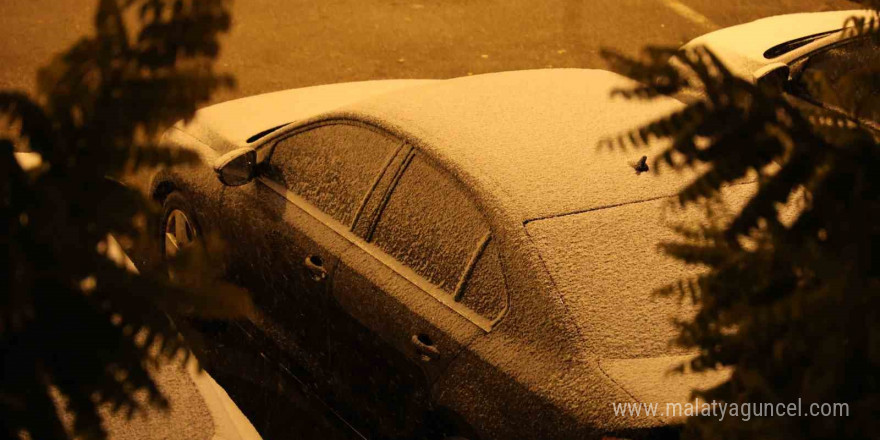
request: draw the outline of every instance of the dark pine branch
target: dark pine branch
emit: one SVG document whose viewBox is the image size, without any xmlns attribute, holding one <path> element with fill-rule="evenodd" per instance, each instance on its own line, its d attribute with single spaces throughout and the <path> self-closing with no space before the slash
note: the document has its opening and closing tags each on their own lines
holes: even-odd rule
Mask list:
<svg viewBox="0 0 880 440">
<path fill-rule="evenodd" d="M 680 322 L 677 343 L 698 352 L 686 365 L 698 372 L 724 366 L 732 368 L 731 378 L 716 387 L 697 393 L 704 401 L 747 402 L 848 402 L 851 418 L 766 418 L 757 423 L 736 418 L 691 417 L 684 432 L 685 438 L 826 438 L 857 439 L 880 428 L 872 412 L 880 402 L 880 357 L 877 350 L 880 327 L 880 173 L 880 144 L 860 120 L 880 116 L 880 99 L 862 92 L 877 89 L 880 67 L 875 56 L 831 81 L 821 74 L 805 77 L 807 90 L 829 108 L 808 107 L 787 96 L 777 84 L 755 84 L 733 75 L 716 55 L 707 49 L 663 50 L 651 48 L 641 60 L 603 52 L 614 69 L 640 82 L 638 86 L 613 92 L 617 99 L 648 100 L 685 93 L 701 97 L 674 113 L 602 140 L 600 148 L 643 148 L 661 140 L 670 143 L 654 160 L 654 173 L 664 165 L 675 169 L 694 168 L 700 172 L 677 196 L 682 205 L 720 202 L 727 187 L 755 175 L 757 191 L 728 219 L 707 214 L 704 224 L 674 226 L 680 239 L 659 245 L 663 251 L 684 263 L 704 266 L 704 273 L 666 285 L 655 293 L 692 301 L 699 307 L 694 318 Z M 846 36 L 880 46 L 880 1 L 862 0 L 862 4 L 873 11 L 866 17 L 854 17 L 846 21 Z M 847 108 L 847 117 L 828 109 Z"/>
<path fill-rule="evenodd" d="M 177 265 L 188 274 L 172 283 L 165 273 L 131 273 L 111 262 L 105 254 L 110 235 L 124 242 L 145 241 L 153 229 L 142 219 L 157 215 L 153 201 L 113 180 L 145 168 L 199 162 L 198 154 L 161 145 L 159 135 L 177 120 L 190 118 L 197 107 L 207 102 L 215 90 L 233 85 L 231 77 L 213 72 L 213 61 L 219 50 L 218 36 L 230 26 L 227 0 L 98 0 L 94 36 L 82 38 L 39 71 L 37 97 L 10 91 L 0 92 L 0 117 L 20 130 L 0 141 L 0 170 L 4 175 L 2 206 L 9 232 L 3 236 L 10 253 L 3 274 L 9 285 L 0 296 L 0 348 L 4 370 L 0 384 L 0 427 L 4 436 L 17 439 L 22 432 L 33 438 L 106 438 L 99 411 L 102 406 L 131 415 L 146 408 L 135 396 L 145 392 L 147 405 L 163 410 L 169 405 L 150 375 L 151 367 L 192 355 L 198 342 L 186 326 L 186 317 L 223 319 L 247 317 L 253 308 L 245 291 L 217 281 L 202 249 L 182 253 Z M 16 144 L 40 155 L 44 166 L 25 173 L 13 155 Z M 68 415 L 73 424 L 64 425 L 58 411 Z"/>
</svg>

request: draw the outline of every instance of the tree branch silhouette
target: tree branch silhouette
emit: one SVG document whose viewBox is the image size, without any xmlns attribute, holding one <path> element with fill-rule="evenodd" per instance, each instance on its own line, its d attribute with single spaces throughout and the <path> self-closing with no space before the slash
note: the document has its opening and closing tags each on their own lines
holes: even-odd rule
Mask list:
<svg viewBox="0 0 880 440">
<path fill-rule="evenodd" d="M 118 183 L 126 174 L 145 168 L 200 161 L 197 153 L 161 145 L 159 138 L 164 129 L 182 119 L 186 119 L 218 89 L 235 85 L 232 77 L 214 72 L 213 61 L 219 53 L 218 37 L 230 27 L 228 0 L 100 0 L 95 18 L 95 36 L 82 38 L 39 71 L 37 96 L 13 91 L 0 91 L 0 116 L 9 125 L 0 144 L 0 165 L 4 174 L 2 207 L 8 226 L 4 239 L 9 250 L 3 271 L 9 287 L 0 296 L 0 351 L 3 363 L 0 390 L 0 428 L 7 437 L 17 438 L 25 432 L 32 438 L 106 438 L 98 410 L 104 404 L 130 415 L 143 409 L 135 395 L 146 392 L 148 405 L 164 409 L 169 404 L 148 373 L 151 367 L 183 355 L 184 361 L 197 346 L 181 337 L 183 317 L 238 318 L 247 316 L 253 311 L 247 292 L 216 280 L 204 264 L 204 251 L 195 250 L 181 259 L 196 274 L 184 286 L 160 273 L 134 274 L 107 258 L 110 235 L 123 244 L 141 240 L 153 232 L 146 219 L 158 216 L 157 208 L 149 198 Z M 14 154 L 23 152 L 38 154 L 43 164 L 33 169 L 22 169 Z M 73 416 L 72 426 L 66 427 L 58 416 L 59 410 Z"/>
<path fill-rule="evenodd" d="M 705 266 L 705 274 L 675 282 L 655 292 L 692 300 L 699 309 L 693 319 L 679 323 L 678 344 L 698 350 L 687 366 L 699 371 L 732 366 L 732 377 L 715 388 L 696 393 L 702 400 L 732 403 L 761 402 L 848 403 L 851 417 L 783 417 L 754 419 L 693 417 L 686 423 L 685 438 L 862 438 L 880 427 L 872 415 L 880 403 L 880 358 L 878 354 L 880 287 L 880 150 L 876 133 L 861 121 L 866 108 L 880 115 L 878 97 L 853 90 L 866 84 L 880 84 L 880 64 L 875 56 L 833 82 L 834 87 L 822 86 L 821 74 L 811 80 L 810 91 L 823 102 L 845 102 L 844 95 L 859 99 L 846 105 L 850 115 L 800 103 L 774 84 L 754 84 L 732 74 L 717 56 L 704 47 L 682 50 L 649 47 L 641 60 L 606 51 L 604 55 L 614 69 L 643 84 L 615 93 L 624 99 L 650 99 L 696 91 L 697 98 L 675 112 L 643 126 L 605 138 L 597 148 L 639 149 L 660 140 L 670 143 L 654 161 L 651 171 L 697 169 L 700 174 L 678 193 L 681 206 L 716 202 L 723 197 L 723 188 L 748 176 L 757 176 L 757 191 L 729 222 L 709 216 L 702 225 L 678 225 L 679 241 L 660 244 L 661 250 L 685 263 Z M 847 19 L 847 37 L 870 44 L 868 52 L 876 54 L 880 40 L 880 1 L 869 0 L 861 2 L 872 11 L 868 16 Z M 802 201 L 790 219 L 783 218 L 783 206 Z"/>
</svg>

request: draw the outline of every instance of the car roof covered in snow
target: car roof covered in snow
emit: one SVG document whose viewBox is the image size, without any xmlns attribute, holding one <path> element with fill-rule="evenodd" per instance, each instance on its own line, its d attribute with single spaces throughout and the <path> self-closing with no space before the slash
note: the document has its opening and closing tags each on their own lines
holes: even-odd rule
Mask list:
<svg viewBox="0 0 880 440">
<path fill-rule="evenodd" d="M 344 117 L 367 121 L 402 137 L 426 153 L 477 192 L 484 203 L 489 199 L 511 216 L 523 221 L 674 195 L 684 180 L 673 172 L 636 174 L 631 164 L 646 154 L 651 159 L 663 145 L 625 153 L 597 147 L 600 140 L 668 114 L 683 105 L 672 98 L 661 98 L 649 102 L 628 100 L 611 96 L 612 89 L 636 85 L 633 81 L 609 71 L 577 69 L 548 69 L 494 73 L 433 82 L 368 98 L 329 113 L 323 118 Z"/>
<path fill-rule="evenodd" d="M 650 160 L 660 147 L 624 153 L 597 148 L 598 141 L 667 114 L 683 105 L 670 97 L 647 102 L 611 97 L 614 88 L 634 86 L 635 82 L 609 71 L 578 69 L 546 69 L 494 73 L 443 80 L 384 80 L 326 85 L 276 92 L 230 101 L 200 110 L 191 122 L 177 126 L 221 153 L 239 147 L 264 144 L 292 129 L 317 121 L 338 118 L 361 120 L 383 128 L 413 144 L 473 189 L 479 200 L 522 222 L 534 219 L 673 195 L 683 181 L 673 173 L 637 175 L 630 164 L 646 154 Z M 283 124 L 290 126 L 249 144 L 249 137 Z"/>
<path fill-rule="evenodd" d="M 236 148 L 248 146 L 250 138 L 256 134 L 283 125 L 303 121 L 320 114 L 370 97 L 413 86 L 429 83 L 436 80 L 374 80 L 323 85 L 272 92 L 228 101 L 203 108 L 196 112 L 192 120 L 178 123 L 178 127 L 221 153 Z"/>
</svg>

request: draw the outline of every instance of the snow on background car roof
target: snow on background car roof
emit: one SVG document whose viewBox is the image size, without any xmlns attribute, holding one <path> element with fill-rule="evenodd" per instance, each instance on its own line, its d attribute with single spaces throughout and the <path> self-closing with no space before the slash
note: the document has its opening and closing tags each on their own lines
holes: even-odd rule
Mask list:
<svg viewBox="0 0 880 440">
<path fill-rule="evenodd" d="M 867 15 L 867 11 L 849 10 L 812 13 L 799 13 L 770 17 L 708 33 L 687 43 L 685 47 L 704 45 L 712 50 L 736 73 L 743 76 L 750 75 L 756 70 L 775 61 L 764 57 L 764 52 L 774 46 L 804 37 L 830 31 L 842 29 L 847 18 L 856 15 Z"/>
<path fill-rule="evenodd" d="M 522 221 L 675 194 L 685 179 L 674 173 L 637 175 L 629 163 L 646 154 L 651 160 L 663 145 L 627 153 L 596 148 L 599 140 L 668 114 L 683 105 L 672 98 L 661 98 L 649 103 L 609 97 L 613 88 L 634 86 L 633 81 L 608 71 L 573 69 L 550 69 L 497 73 L 446 80 L 388 93 L 358 102 L 331 115 L 365 119 L 406 137 L 472 187 L 502 202 L 506 211 Z"/>
</svg>

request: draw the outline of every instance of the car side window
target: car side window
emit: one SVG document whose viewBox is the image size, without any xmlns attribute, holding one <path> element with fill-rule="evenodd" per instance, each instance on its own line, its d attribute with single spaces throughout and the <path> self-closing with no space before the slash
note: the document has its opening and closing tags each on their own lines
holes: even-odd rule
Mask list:
<svg viewBox="0 0 880 440">
<path fill-rule="evenodd" d="M 364 127 L 346 124 L 332 124 L 318 127 L 281 140 L 275 147 L 270 160 L 269 177 L 303 198 L 345 225 L 351 225 L 360 206 L 376 178 L 402 142 Z"/>
<path fill-rule="evenodd" d="M 880 106 L 878 102 L 880 87 L 876 81 L 871 81 L 868 70 L 880 62 L 880 51 L 872 38 L 860 38 L 815 54 L 807 59 L 795 81 L 795 87 L 801 94 L 837 109 L 851 116 L 859 117 L 876 122 L 880 121 Z"/>
<path fill-rule="evenodd" d="M 507 302 L 506 286 L 496 244 L 491 240 L 476 262 L 471 274 L 463 287 L 459 300 L 463 305 L 485 318 L 491 321 L 495 320 L 505 309 Z"/>
<path fill-rule="evenodd" d="M 372 235 L 371 242 L 432 283 L 450 294 L 454 292 L 474 255 L 478 251 L 489 231 L 488 225 L 476 206 L 453 178 L 417 154 L 408 165 L 393 190 L 379 217 Z"/>
</svg>

